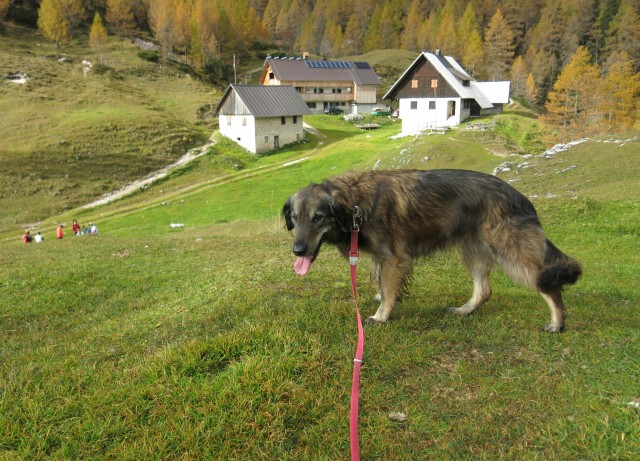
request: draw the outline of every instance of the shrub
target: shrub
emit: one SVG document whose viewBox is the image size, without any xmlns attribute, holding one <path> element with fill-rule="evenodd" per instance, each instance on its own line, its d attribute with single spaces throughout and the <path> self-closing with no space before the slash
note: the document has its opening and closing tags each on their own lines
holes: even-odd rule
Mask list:
<svg viewBox="0 0 640 461">
<path fill-rule="evenodd" d="M 159 62 L 159 53 L 156 51 L 150 51 L 142 50 L 137 53 L 138 57 L 153 62 Z"/>
</svg>

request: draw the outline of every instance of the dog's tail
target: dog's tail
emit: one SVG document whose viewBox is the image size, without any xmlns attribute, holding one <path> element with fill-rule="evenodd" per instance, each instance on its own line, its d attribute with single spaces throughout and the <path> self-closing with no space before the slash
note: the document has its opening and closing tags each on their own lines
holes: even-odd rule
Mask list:
<svg viewBox="0 0 640 461">
<path fill-rule="evenodd" d="M 563 253 L 551 242 L 547 239 L 547 247 L 545 255 L 544 264 L 538 276 L 537 283 L 537 287 L 541 293 L 556 293 L 562 291 L 564 284 L 572 284 L 576 282 L 582 274 L 582 267 L 579 262 Z"/>
</svg>

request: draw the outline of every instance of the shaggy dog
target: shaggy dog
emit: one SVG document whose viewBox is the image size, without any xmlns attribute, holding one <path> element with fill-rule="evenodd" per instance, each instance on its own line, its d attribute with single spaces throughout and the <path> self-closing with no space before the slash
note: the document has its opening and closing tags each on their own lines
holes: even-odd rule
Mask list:
<svg viewBox="0 0 640 461">
<path fill-rule="evenodd" d="M 483 173 L 460 170 L 393 170 L 348 173 L 302 189 L 289 198 L 282 209 L 287 229 L 296 229 L 292 252 L 298 257 L 294 267 L 297 274 L 305 275 L 316 258 L 323 243 L 334 244 L 345 257 L 349 253 L 351 228 L 358 219 L 360 249 L 371 255 L 371 279 L 381 305 L 369 321 L 386 322 L 392 313 L 403 285 L 412 270 L 413 259 L 455 246 L 460 248 L 463 262 L 473 278 L 473 292 L 469 301 L 460 307 L 450 308 L 451 313 L 467 315 L 478 309 L 491 295 L 489 275 L 494 264 L 500 267 L 515 281 L 539 292 L 550 308 L 551 320 L 543 329 L 548 332 L 560 332 L 564 330 L 565 308 L 562 298 L 563 285 L 575 283 L 582 274 L 581 264 L 563 253 L 546 238 L 533 205 L 526 197 L 500 179 Z M 353 218 L 358 208 L 362 216 Z"/>
</svg>

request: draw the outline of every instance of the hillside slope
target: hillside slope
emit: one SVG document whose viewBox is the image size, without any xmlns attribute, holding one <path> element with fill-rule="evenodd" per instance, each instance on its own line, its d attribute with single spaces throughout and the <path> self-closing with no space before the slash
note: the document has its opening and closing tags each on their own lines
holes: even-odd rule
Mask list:
<svg viewBox="0 0 640 461">
<path fill-rule="evenodd" d="M 138 50 L 130 41 L 111 37 L 105 65 L 99 65 L 99 59 L 87 46 L 85 36 L 59 50 L 32 29 L 9 25 L 0 39 L 0 76 L 26 75 L 26 83 L 19 83 L 3 78 L 0 82 L 0 168 L 0 225 L 33 223 L 66 209 L 85 203 L 107 191 L 116 189 L 130 181 L 170 163 L 184 153 L 189 147 L 203 143 L 210 133 L 211 123 L 197 119 L 198 108 L 213 101 L 215 89 L 175 68 L 146 61 L 137 56 Z"/>
</svg>

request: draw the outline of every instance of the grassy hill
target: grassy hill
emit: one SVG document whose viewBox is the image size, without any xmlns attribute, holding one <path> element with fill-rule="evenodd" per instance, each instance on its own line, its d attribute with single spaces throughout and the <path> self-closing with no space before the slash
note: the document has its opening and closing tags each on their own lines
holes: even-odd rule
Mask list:
<svg viewBox="0 0 640 461">
<path fill-rule="evenodd" d="M 0 76 L 17 72 L 28 75 L 29 81 L 23 85 L 10 82 L 3 78 L 0 82 L 0 168 L 0 226 L 15 225 L 19 227 L 84 203 L 108 191 L 114 190 L 177 159 L 191 146 L 202 144 L 207 138 L 213 126 L 211 121 L 198 119 L 198 109 L 214 100 L 216 89 L 169 65 L 161 65 L 138 58 L 138 50 L 130 41 L 111 37 L 105 65 L 100 65 L 98 57 L 88 48 L 86 36 L 59 50 L 31 29 L 8 25 L 4 35 L 0 33 Z M 94 65 L 85 73 L 84 61 L 89 61 Z"/>
<path fill-rule="evenodd" d="M 324 247 L 310 273 L 302 279 L 293 273 L 292 241 L 279 216 L 283 201 L 298 188 L 349 169 L 459 167 L 497 173 L 533 199 L 550 239 L 584 264 L 585 276 L 564 294 L 569 314 L 566 333 L 554 336 L 540 331 L 549 313 L 539 296 L 514 284 L 499 272 L 493 273 L 494 297 L 475 315 L 462 319 L 447 315 L 444 308 L 465 303 L 472 284 L 454 253 L 441 254 L 418 262 L 406 294 L 388 325 L 367 326 L 361 390 L 360 442 L 362 459 L 634 459 L 640 448 L 639 376 L 640 328 L 637 245 L 640 216 L 639 133 L 628 133 L 616 141 L 597 138 L 548 157 L 523 147 L 537 128 L 535 120 L 517 110 L 502 115 L 500 133 L 455 131 L 442 135 L 393 139 L 400 127 L 391 121 L 376 131 L 363 132 L 334 116 L 304 117 L 318 131 L 301 144 L 265 157 L 250 156 L 221 139 L 208 154 L 137 194 L 100 207 L 72 210 L 46 218 L 39 226 L 47 240 L 42 244 L 23 245 L 14 226 L 0 233 L 0 383 L 0 459 L 112 459 L 329 460 L 349 458 L 349 390 L 356 331 L 346 262 L 332 248 Z M 53 239 L 55 223 L 96 222 L 101 232 L 97 237 Z M 360 307 L 365 316 L 375 311 L 366 256 L 358 268 Z M 391 421 L 389 412 L 405 412 L 406 422 Z M 184 82 L 167 76 L 164 84 Z"/>
</svg>

